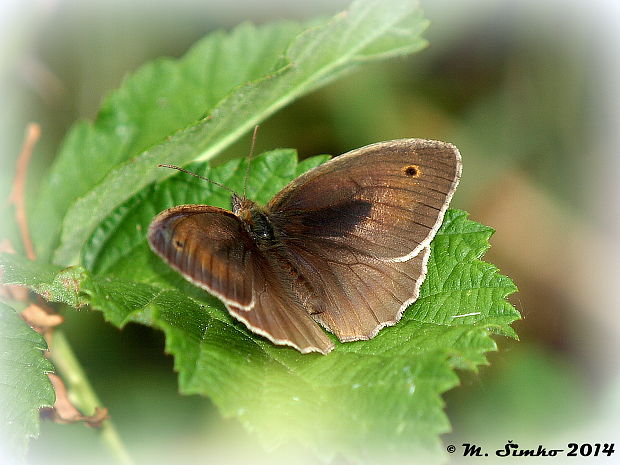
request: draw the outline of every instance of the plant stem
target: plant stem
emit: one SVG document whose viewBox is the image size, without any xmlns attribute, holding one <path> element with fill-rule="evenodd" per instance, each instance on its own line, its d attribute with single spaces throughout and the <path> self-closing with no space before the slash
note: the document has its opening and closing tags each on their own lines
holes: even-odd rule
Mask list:
<svg viewBox="0 0 620 465">
<path fill-rule="evenodd" d="M 96 407 L 102 406 L 83 369 L 61 329 L 54 330 L 51 358 L 55 366 L 62 376 L 70 391 L 71 395 L 80 409 L 87 414 L 92 414 Z M 108 419 L 101 424 L 101 437 L 103 442 L 111 451 L 120 465 L 133 465 L 133 462 L 126 449 L 112 421 Z"/>
</svg>

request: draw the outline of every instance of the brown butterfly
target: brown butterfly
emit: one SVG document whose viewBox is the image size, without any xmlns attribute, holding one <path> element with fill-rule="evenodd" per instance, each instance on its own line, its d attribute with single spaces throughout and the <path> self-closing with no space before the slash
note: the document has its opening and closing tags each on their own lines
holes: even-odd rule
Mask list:
<svg viewBox="0 0 620 465">
<path fill-rule="evenodd" d="M 290 345 L 303 353 L 315 351 L 327 354 L 335 345 L 320 326 L 335 334 L 342 342 L 371 339 L 385 326 L 394 325 L 408 306 L 415 301 L 426 274 L 431 242 L 440 226 L 461 175 L 461 157 L 455 146 L 444 142 L 416 139 L 402 139 L 372 144 L 336 157 L 293 180 L 264 207 L 246 198 L 232 194 L 233 212 L 207 205 L 182 205 L 163 211 L 150 224 L 148 238 L 151 248 L 187 279 L 220 299 L 231 314 L 254 332 L 278 344 Z"/>
</svg>

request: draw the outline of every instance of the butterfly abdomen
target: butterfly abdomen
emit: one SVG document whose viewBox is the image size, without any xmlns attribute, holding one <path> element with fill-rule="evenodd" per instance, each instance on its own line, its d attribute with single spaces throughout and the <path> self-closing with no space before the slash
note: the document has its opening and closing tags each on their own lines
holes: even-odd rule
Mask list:
<svg viewBox="0 0 620 465">
<path fill-rule="evenodd" d="M 283 274 L 284 272 L 289 280 L 291 292 L 296 299 L 310 315 L 320 314 L 325 310 L 321 299 L 309 280 L 304 277 L 286 256 L 280 256 L 278 262 L 279 268 Z"/>
<path fill-rule="evenodd" d="M 283 283 L 291 298 L 297 301 L 310 314 L 317 314 L 324 311 L 321 300 L 309 280 L 305 278 L 293 264 L 278 236 L 277 228 L 272 222 L 268 213 L 256 204 L 252 204 L 251 208 L 242 210 L 237 213 L 245 224 L 248 231 L 255 241 L 258 248 L 263 254 Z"/>
</svg>

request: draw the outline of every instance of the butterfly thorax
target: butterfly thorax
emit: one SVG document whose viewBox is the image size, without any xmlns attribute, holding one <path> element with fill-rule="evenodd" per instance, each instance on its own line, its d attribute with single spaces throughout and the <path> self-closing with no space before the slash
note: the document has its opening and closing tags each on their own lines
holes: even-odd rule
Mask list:
<svg viewBox="0 0 620 465">
<path fill-rule="evenodd" d="M 275 238 L 273 228 L 263 207 L 252 201 L 244 197 L 240 197 L 235 194 L 232 199 L 233 212 L 241 219 L 250 235 L 256 242 L 259 248 L 270 247 L 274 245 Z"/>
</svg>

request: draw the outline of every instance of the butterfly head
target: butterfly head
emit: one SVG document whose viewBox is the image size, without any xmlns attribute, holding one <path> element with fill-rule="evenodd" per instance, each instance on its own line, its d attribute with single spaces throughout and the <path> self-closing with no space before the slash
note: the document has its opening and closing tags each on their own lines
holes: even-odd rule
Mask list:
<svg viewBox="0 0 620 465">
<path fill-rule="evenodd" d="M 233 192 L 231 200 L 232 204 L 232 209 L 233 213 L 245 220 L 249 219 L 251 215 L 251 210 L 255 207 L 255 203 L 243 195 L 243 197 Z"/>
</svg>

